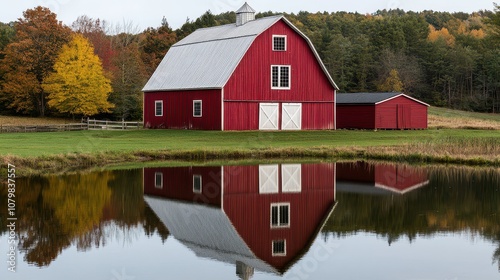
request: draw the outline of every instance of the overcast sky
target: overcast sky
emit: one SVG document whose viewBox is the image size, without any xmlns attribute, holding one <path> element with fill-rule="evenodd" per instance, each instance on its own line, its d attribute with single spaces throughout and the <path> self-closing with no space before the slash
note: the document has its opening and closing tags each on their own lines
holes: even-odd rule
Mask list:
<svg viewBox="0 0 500 280">
<path fill-rule="evenodd" d="M 148 27 L 158 27 L 164 15 L 173 29 L 181 26 L 188 18 L 194 20 L 208 10 L 215 14 L 236 10 L 246 1 L 233 0 L 103 0 L 0 0 L 0 22 L 10 22 L 22 17 L 22 12 L 37 6 L 43 6 L 49 8 L 58 15 L 58 19 L 69 26 L 79 15 L 86 15 L 92 18 L 100 18 L 114 24 L 126 22 L 131 22 L 138 27 L 140 31 Z M 338 1 L 316 0 L 251 0 L 247 3 L 258 12 L 268 11 L 294 13 L 301 11 L 315 12 L 320 11 L 326 11 L 330 12 L 343 11 L 364 13 L 372 13 L 380 9 L 393 9 L 398 8 L 408 11 L 417 11 L 428 10 L 458 12 L 470 12 L 482 10 L 493 10 L 493 0 L 399 0 L 358 0 Z"/>
</svg>

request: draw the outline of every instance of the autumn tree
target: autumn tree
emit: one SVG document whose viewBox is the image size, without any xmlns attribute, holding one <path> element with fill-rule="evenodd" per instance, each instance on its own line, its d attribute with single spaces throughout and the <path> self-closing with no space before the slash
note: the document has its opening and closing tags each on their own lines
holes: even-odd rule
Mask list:
<svg viewBox="0 0 500 280">
<path fill-rule="evenodd" d="M 169 49 L 177 40 L 176 33 L 172 31 L 167 21 L 164 17 L 161 25 L 159 28 L 149 28 L 145 30 L 142 34 L 143 38 L 141 44 L 141 56 L 146 68 L 147 74 L 151 75 L 157 67 Z"/>
<path fill-rule="evenodd" d="M 111 73 L 115 70 L 114 67 L 113 60 L 116 53 L 112 45 L 112 36 L 109 36 L 107 33 L 111 27 L 106 21 L 98 19 L 94 19 L 85 15 L 78 17 L 72 25 L 72 29 L 76 32 L 81 34 L 91 42 L 94 48 L 94 52 L 101 60 L 104 69 L 107 73 Z"/>
<path fill-rule="evenodd" d="M 385 92 L 402 92 L 403 90 L 403 83 L 402 83 L 400 78 L 399 77 L 398 72 L 396 69 L 392 69 L 389 74 L 389 75 L 382 84 L 381 84 L 376 88 L 380 91 Z"/>
<path fill-rule="evenodd" d="M 15 25 L 16 34 L 14 40 L 6 47 L 5 56 L 1 66 L 2 70 L 5 74 L 3 78 L 5 81 L 2 86 L 1 94 L 7 97 L 11 102 L 8 107 L 14 108 L 19 113 L 43 116 L 46 114 L 46 93 L 42 87 L 44 80 L 52 73 L 54 63 L 62 46 L 67 43 L 70 39 L 71 30 L 58 21 L 55 13 L 52 13 L 48 8 L 40 7 L 29 9 L 23 13 L 23 17 Z"/>
<path fill-rule="evenodd" d="M 110 85 L 109 79 L 104 76 L 101 62 L 95 54 L 92 45 L 80 34 L 75 34 L 71 42 L 63 47 L 55 63 L 54 68 L 55 72 L 48 77 L 43 84 L 43 89 L 49 93 L 49 99 L 48 105 L 60 112 L 87 116 L 94 115 L 100 112 L 107 112 L 114 106 L 108 102 L 108 97 L 112 89 Z"/>
</svg>

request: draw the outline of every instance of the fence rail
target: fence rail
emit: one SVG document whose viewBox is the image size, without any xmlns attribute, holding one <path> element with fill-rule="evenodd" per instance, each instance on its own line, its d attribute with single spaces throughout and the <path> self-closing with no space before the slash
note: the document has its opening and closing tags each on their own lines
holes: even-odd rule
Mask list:
<svg viewBox="0 0 500 280">
<path fill-rule="evenodd" d="M 20 126 L 10 125 L 0 125 L 0 133 L 16 133 L 39 132 L 49 132 L 70 131 L 93 130 L 122 130 L 143 129 L 143 122 L 125 122 L 93 120 L 88 120 L 87 122 L 66 124 L 42 125 L 24 125 Z"/>
<path fill-rule="evenodd" d="M 0 125 L 0 133 L 4 133 L 39 132 L 47 132 L 68 131 L 72 131 L 87 130 L 87 124 L 81 123 L 74 123 L 72 124 L 67 124 L 45 125 L 25 125 L 21 126 L 5 125 Z"/>
<path fill-rule="evenodd" d="M 87 121 L 88 129 L 91 130 L 123 130 L 138 129 L 142 129 L 143 127 L 143 122 L 137 122 L 115 121 L 111 121 L 91 120 L 90 119 Z"/>
</svg>

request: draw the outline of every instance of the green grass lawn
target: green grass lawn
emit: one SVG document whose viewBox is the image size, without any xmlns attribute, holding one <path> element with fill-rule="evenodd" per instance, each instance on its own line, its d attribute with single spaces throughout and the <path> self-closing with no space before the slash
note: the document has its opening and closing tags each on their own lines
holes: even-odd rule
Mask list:
<svg viewBox="0 0 500 280">
<path fill-rule="evenodd" d="M 356 146 L 360 147 L 381 146 L 390 146 L 443 139 L 500 138 L 500 131 L 486 130 L 430 129 L 432 130 L 398 131 L 362 131 L 348 130 L 328 131 L 260 132 L 256 131 L 248 132 L 194 131 L 186 130 L 148 130 L 126 131 L 86 131 L 42 133 L 20 133 L 0 134 L 0 156 L 11 155 L 26 157 L 34 157 L 74 153 L 85 154 L 97 154 L 101 152 L 122 152 L 168 150 L 186 151 L 195 150 L 236 151 L 263 148 L 300 148 L 323 147 L 343 147 Z"/>
</svg>

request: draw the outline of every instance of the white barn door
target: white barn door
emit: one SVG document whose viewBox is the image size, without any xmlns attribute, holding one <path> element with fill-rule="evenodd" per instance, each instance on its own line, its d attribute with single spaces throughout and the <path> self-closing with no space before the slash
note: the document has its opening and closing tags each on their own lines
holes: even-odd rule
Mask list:
<svg viewBox="0 0 500 280">
<path fill-rule="evenodd" d="M 277 103 L 260 103 L 259 116 L 259 130 L 278 130 L 278 114 L 279 104 Z"/>
<path fill-rule="evenodd" d="M 283 103 L 282 106 L 282 124 L 281 129 L 284 130 L 299 130 L 301 129 L 302 113 L 301 107 L 301 103 Z"/>
<path fill-rule="evenodd" d="M 282 182 L 282 192 L 287 192 L 294 193 L 301 192 L 301 164 L 282 164 L 281 168 Z"/>
<path fill-rule="evenodd" d="M 261 194 L 278 193 L 279 189 L 278 183 L 278 165 L 259 165 L 259 193 Z"/>
</svg>

